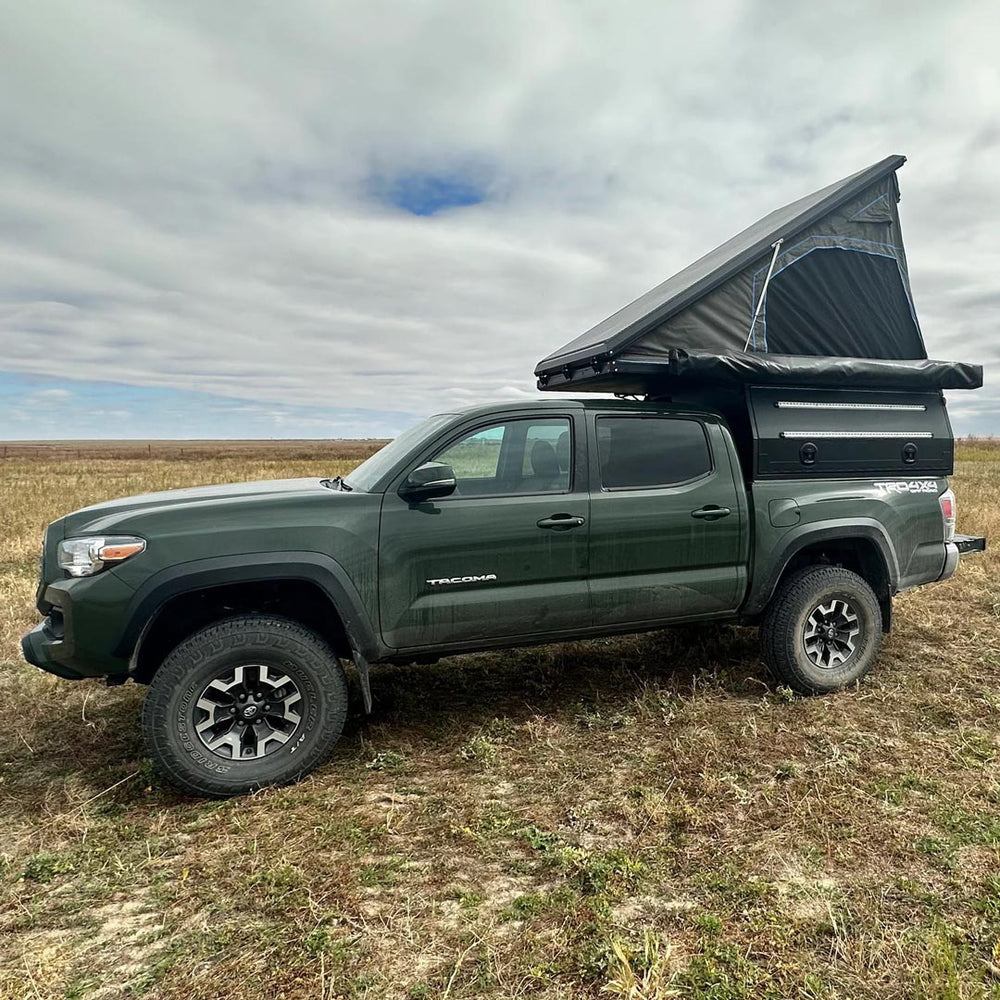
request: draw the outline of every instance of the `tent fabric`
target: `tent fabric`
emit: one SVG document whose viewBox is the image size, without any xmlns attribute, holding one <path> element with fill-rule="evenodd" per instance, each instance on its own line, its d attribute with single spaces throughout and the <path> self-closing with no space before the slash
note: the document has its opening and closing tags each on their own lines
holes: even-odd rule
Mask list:
<svg viewBox="0 0 1000 1000">
<path fill-rule="evenodd" d="M 539 378 L 539 389 L 573 392 L 586 391 L 626 394 L 668 394 L 680 386 L 796 385 L 844 389 L 867 388 L 894 391 L 930 391 L 944 389 L 975 389 L 982 386 L 983 372 L 981 365 L 924 359 L 910 360 L 801 356 L 743 352 L 714 353 L 673 350 L 666 356 L 654 358 L 624 358 L 595 366 L 569 367 Z"/>
<path fill-rule="evenodd" d="M 747 383 L 788 384 L 826 384 L 845 388 L 860 387 L 920 390 L 945 389 L 973 389 L 982 386 L 982 367 L 977 365 L 922 359 L 903 362 L 890 360 L 848 357 L 809 357 L 772 354 L 753 354 L 739 353 L 719 355 L 678 351 L 670 361 L 673 376 L 678 378 Z"/>
<path fill-rule="evenodd" d="M 757 357 L 789 357 L 874 359 L 913 363 L 927 358 L 912 299 L 897 207 L 899 196 L 895 172 L 906 158 L 895 155 L 774 212 L 541 361 L 535 371 L 543 388 L 554 381 L 553 375 L 576 369 L 602 372 L 606 382 L 610 362 L 673 360 L 672 372 L 678 372 L 678 356 L 724 355 L 730 364 L 741 354 Z M 968 371 L 953 380 L 969 383 Z M 828 364 L 811 370 L 832 370 Z"/>
<path fill-rule="evenodd" d="M 867 204 L 850 217 L 850 222 L 893 223 L 893 208 L 890 200 L 887 196 L 883 195 Z"/>
</svg>

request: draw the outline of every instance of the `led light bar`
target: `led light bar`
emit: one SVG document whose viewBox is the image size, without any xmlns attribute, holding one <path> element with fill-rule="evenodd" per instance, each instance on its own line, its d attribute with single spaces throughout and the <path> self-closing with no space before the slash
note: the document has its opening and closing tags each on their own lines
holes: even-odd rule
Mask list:
<svg viewBox="0 0 1000 1000">
<path fill-rule="evenodd" d="M 782 438 L 797 439 L 818 439 L 822 438 L 835 439 L 930 439 L 934 436 L 932 432 L 916 431 L 858 431 L 816 430 L 791 430 L 779 432 Z"/>
<path fill-rule="evenodd" d="M 778 408 L 791 409 L 829 409 L 867 411 L 890 411 L 925 412 L 927 407 L 923 404 L 873 403 L 855 402 L 794 401 L 793 401 L 779 401 L 775 404 Z"/>
</svg>

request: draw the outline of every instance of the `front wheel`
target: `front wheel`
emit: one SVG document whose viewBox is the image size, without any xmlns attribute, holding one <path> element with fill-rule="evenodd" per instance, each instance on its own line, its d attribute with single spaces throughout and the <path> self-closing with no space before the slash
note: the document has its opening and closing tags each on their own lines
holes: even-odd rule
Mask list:
<svg viewBox="0 0 1000 1000">
<path fill-rule="evenodd" d="M 342 732 L 349 704 L 345 671 L 329 646 L 315 633 L 291 620 L 268 616 L 247 615 L 220 621 L 190 636 L 169 655 L 153 677 L 143 708 L 142 723 L 147 750 L 157 769 L 175 785 L 198 796 L 223 797 L 245 793 L 267 785 L 292 783 L 326 759 Z"/>
<path fill-rule="evenodd" d="M 781 585 L 768 607 L 761 628 L 764 658 L 780 679 L 799 692 L 809 694 L 834 691 L 858 680 L 871 669 L 881 641 L 882 631 L 881 609 L 869 584 L 857 574 L 842 567 L 822 565 L 809 567 L 794 574 Z"/>
</svg>

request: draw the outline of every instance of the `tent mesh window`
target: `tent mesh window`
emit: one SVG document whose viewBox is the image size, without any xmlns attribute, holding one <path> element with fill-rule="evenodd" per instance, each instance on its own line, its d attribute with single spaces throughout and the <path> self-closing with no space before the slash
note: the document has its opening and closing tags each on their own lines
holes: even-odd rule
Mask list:
<svg viewBox="0 0 1000 1000">
<path fill-rule="evenodd" d="M 891 257 L 841 248 L 822 248 L 813 250 L 773 276 L 767 291 L 763 314 L 764 351 L 781 354 L 863 357 L 873 342 L 880 344 L 882 357 L 889 359 L 920 359 L 920 339 L 896 260 Z"/>
</svg>

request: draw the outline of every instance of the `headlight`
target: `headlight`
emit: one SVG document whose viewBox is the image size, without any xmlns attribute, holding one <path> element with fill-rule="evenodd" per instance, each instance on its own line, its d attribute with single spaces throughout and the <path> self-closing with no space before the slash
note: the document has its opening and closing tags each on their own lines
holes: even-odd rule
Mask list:
<svg viewBox="0 0 1000 1000">
<path fill-rule="evenodd" d="M 72 577 L 84 577 L 94 575 L 108 564 L 115 564 L 143 551 L 147 543 L 142 539 L 129 536 L 115 536 L 111 537 L 83 537 L 66 539 L 58 545 L 58 565 Z"/>
</svg>

